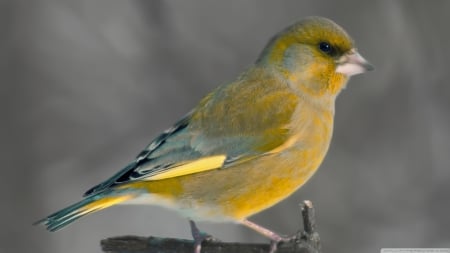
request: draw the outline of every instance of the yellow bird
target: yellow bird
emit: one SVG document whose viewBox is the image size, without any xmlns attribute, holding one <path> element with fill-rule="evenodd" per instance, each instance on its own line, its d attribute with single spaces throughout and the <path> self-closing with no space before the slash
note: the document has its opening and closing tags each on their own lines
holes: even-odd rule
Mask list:
<svg viewBox="0 0 450 253">
<path fill-rule="evenodd" d="M 83 200 L 51 215 L 38 222 L 45 225 L 49 231 L 56 231 L 83 216 L 117 204 L 146 204 L 159 205 L 174 209 L 193 220 L 240 223 L 268 237 L 275 242 L 283 241 L 283 237 L 248 220 L 247 218 L 268 208 L 286 198 L 304 184 L 320 166 L 327 152 L 332 135 L 336 97 L 345 86 L 350 76 L 374 69 L 358 52 L 351 37 L 339 26 L 330 20 L 322 17 L 309 17 L 286 28 L 271 39 L 255 63 L 232 82 L 219 87 L 202 99 L 194 109 L 172 127 L 153 140 L 131 163 L 107 180 L 86 192 Z M 190 222 L 198 252 L 202 239 L 194 223 Z"/>
</svg>

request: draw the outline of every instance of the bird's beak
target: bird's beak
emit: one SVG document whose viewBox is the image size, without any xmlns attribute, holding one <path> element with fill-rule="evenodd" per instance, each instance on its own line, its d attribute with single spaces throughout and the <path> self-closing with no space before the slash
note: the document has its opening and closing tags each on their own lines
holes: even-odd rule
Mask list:
<svg viewBox="0 0 450 253">
<path fill-rule="evenodd" d="M 357 52 L 356 49 L 352 49 L 347 53 L 339 58 L 337 62 L 337 65 L 336 72 L 341 73 L 348 76 L 349 77 L 358 74 L 373 70 L 374 70 L 374 67 Z"/>
</svg>

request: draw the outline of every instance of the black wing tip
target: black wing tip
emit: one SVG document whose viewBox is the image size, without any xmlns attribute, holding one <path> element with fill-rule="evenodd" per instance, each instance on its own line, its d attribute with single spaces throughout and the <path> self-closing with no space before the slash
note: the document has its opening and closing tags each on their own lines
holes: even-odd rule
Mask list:
<svg viewBox="0 0 450 253">
<path fill-rule="evenodd" d="M 83 194 L 83 197 L 88 197 L 103 191 L 112 186 L 125 182 L 129 180 L 129 176 L 133 174 L 135 169 L 142 163 L 147 162 L 151 160 L 148 156 L 157 148 L 163 144 L 170 136 L 186 128 L 189 124 L 190 117 L 190 113 L 175 123 L 173 127 L 167 130 L 154 139 L 150 145 L 153 144 L 156 146 L 151 149 L 147 149 L 147 148 L 140 152 L 135 161 L 131 162 L 124 168 L 118 172 L 113 176 L 107 180 L 91 188 Z"/>
<path fill-rule="evenodd" d="M 129 173 L 129 171 L 133 169 L 137 165 L 137 161 L 133 161 L 107 180 L 91 188 L 83 194 L 83 197 L 88 197 L 97 194 L 106 190 L 112 187 L 118 183 L 117 181 L 118 179 L 123 177 L 123 175 Z"/>
<path fill-rule="evenodd" d="M 95 186 L 91 188 L 83 194 L 83 197 L 86 197 L 91 195 L 96 192 L 96 189 L 100 186 L 98 185 L 96 186 Z"/>
</svg>

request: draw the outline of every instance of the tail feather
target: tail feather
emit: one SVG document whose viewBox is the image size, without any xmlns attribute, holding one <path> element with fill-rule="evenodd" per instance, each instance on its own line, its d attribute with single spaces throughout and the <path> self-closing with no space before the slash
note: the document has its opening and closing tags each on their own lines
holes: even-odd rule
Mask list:
<svg viewBox="0 0 450 253">
<path fill-rule="evenodd" d="M 35 226 L 41 224 L 45 226 L 48 230 L 53 232 L 59 230 L 69 224 L 84 216 L 89 214 L 106 208 L 119 203 L 136 197 L 136 194 L 129 191 L 125 193 L 115 192 L 102 192 L 92 196 L 87 197 L 79 202 L 72 205 L 52 214 L 45 218 L 34 223 Z"/>
</svg>

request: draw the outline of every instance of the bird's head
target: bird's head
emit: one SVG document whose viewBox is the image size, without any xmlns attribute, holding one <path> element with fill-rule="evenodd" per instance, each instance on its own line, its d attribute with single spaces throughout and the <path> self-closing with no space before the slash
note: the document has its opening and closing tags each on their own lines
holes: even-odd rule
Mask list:
<svg viewBox="0 0 450 253">
<path fill-rule="evenodd" d="M 332 21 L 328 19 L 320 17 L 310 17 L 294 24 L 278 34 L 271 40 L 263 51 L 256 64 L 265 67 L 273 67 L 273 70 L 281 73 L 292 86 L 300 92 L 309 94 L 315 97 L 335 97 L 344 87 L 350 76 L 374 69 L 357 51 L 351 38 L 343 29 Z"/>
</svg>

